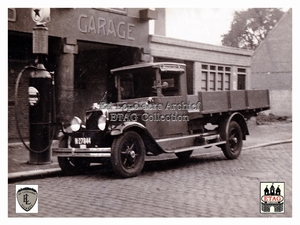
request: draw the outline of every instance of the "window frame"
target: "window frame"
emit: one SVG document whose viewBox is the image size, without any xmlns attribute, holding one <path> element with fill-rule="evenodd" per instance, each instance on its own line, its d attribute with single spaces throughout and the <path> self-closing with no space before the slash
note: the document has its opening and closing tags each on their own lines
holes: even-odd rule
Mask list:
<svg viewBox="0 0 300 225">
<path fill-rule="evenodd" d="M 219 91 L 230 90 L 231 86 L 230 83 L 232 75 L 232 66 L 229 66 L 217 64 L 202 63 L 201 66 L 201 91 Z"/>
</svg>

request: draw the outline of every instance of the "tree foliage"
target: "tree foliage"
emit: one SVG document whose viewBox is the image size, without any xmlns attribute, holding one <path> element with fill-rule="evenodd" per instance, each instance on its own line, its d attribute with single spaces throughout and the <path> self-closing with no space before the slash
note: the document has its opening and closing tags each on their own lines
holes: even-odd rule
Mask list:
<svg viewBox="0 0 300 225">
<path fill-rule="evenodd" d="M 222 45 L 225 46 L 235 47 L 244 49 L 255 50 L 259 45 L 266 37 L 269 32 L 275 25 L 280 19 L 284 13 L 281 9 L 273 8 L 250 8 L 245 11 L 236 11 L 234 14 L 234 18 L 231 24 L 231 28 L 227 34 L 222 34 Z"/>
</svg>

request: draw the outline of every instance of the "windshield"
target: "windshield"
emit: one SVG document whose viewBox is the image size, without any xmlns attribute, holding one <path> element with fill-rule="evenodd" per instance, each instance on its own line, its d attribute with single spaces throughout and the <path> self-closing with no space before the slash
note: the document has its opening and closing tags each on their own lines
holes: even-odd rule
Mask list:
<svg viewBox="0 0 300 225">
<path fill-rule="evenodd" d="M 156 78 L 155 70 L 151 70 L 135 71 L 126 72 L 118 75 L 117 81 L 118 83 L 119 95 L 121 100 L 141 98 L 155 96 L 180 96 L 180 73 L 176 72 L 161 72 L 159 76 Z"/>
<path fill-rule="evenodd" d="M 156 89 L 154 88 L 155 84 L 155 72 L 153 69 L 152 71 L 134 72 L 127 73 L 119 75 L 120 89 L 121 100 L 122 99 L 126 99 L 141 98 L 145 97 L 156 96 Z"/>
</svg>

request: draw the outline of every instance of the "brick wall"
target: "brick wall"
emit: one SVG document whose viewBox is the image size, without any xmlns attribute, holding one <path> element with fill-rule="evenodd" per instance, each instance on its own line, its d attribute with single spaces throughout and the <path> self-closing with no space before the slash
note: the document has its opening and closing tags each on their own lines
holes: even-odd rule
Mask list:
<svg viewBox="0 0 300 225">
<path fill-rule="evenodd" d="M 251 66 L 252 72 L 252 87 L 256 89 L 264 88 L 274 90 L 291 90 L 292 86 L 292 12 L 290 9 L 283 17 L 279 22 L 268 35 L 255 52 L 252 58 L 252 62 Z"/>
<path fill-rule="evenodd" d="M 16 82 L 18 75 L 25 65 L 25 63 L 19 62 L 15 62 L 13 63 L 9 62 L 8 65 L 8 138 L 11 140 L 19 140 L 19 137 L 16 126 L 15 111 L 15 90 Z M 18 106 L 17 110 L 18 114 L 18 123 L 23 139 L 24 137 L 27 141 L 29 137 L 29 130 L 28 126 L 29 120 L 29 113 L 28 90 L 28 80 L 29 76 L 28 71 L 23 75 L 19 85 L 18 92 Z"/>
<path fill-rule="evenodd" d="M 277 116 L 292 116 L 292 91 L 290 90 L 271 90 L 270 93 L 270 101 L 271 107 L 270 112 L 271 112 Z"/>
<path fill-rule="evenodd" d="M 253 89 L 270 89 L 271 112 L 276 115 L 281 116 L 292 116 L 292 10 L 290 9 L 282 18 L 256 50 L 252 58 L 251 71 L 252 69 L 251 80 L 251 85 Z"/>
</svg>

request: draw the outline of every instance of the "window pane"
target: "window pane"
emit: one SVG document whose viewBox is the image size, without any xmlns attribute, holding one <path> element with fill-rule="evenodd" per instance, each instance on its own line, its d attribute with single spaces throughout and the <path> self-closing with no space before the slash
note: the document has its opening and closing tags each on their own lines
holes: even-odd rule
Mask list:
<svg viewBox="0 0 300 225">
<path fill-rule="evenodd" d="M 202 74 L 201 79 L 202 77 L 201 82 L 201 90 L 205 90 L 206 92 L 207 88 L 207 72 L 202 72 Z"/>
<path fill-rule="evenodd" d="M 225 85 L 224 89 L 226 90 L 230 90 L 230 74 L 226 73 L 225 76 L 225 80 L 224 85 Z"/>
<path fill-rule="evenodd" d="M 238 68 L 238 72 L 241 73 L 246 73 L 246 69 L 244 68 Z"/>
<path fill-rule="evenodd" d="M 223 90 L 223 74 L 222 73 L 218 73 L 217 84 L 217 90 Z"/>
<path fill-rule="evenodd" d="M 210 90 L 215 90 L 215 73 L 212 73 L 211 71 L 210 76 Z"/>
<path fill-rule="evenodd" d="M 202 64 L 202 69 L 208 70 L 206 69 L 208 69 L 208 65 Z"/>
</svg>

